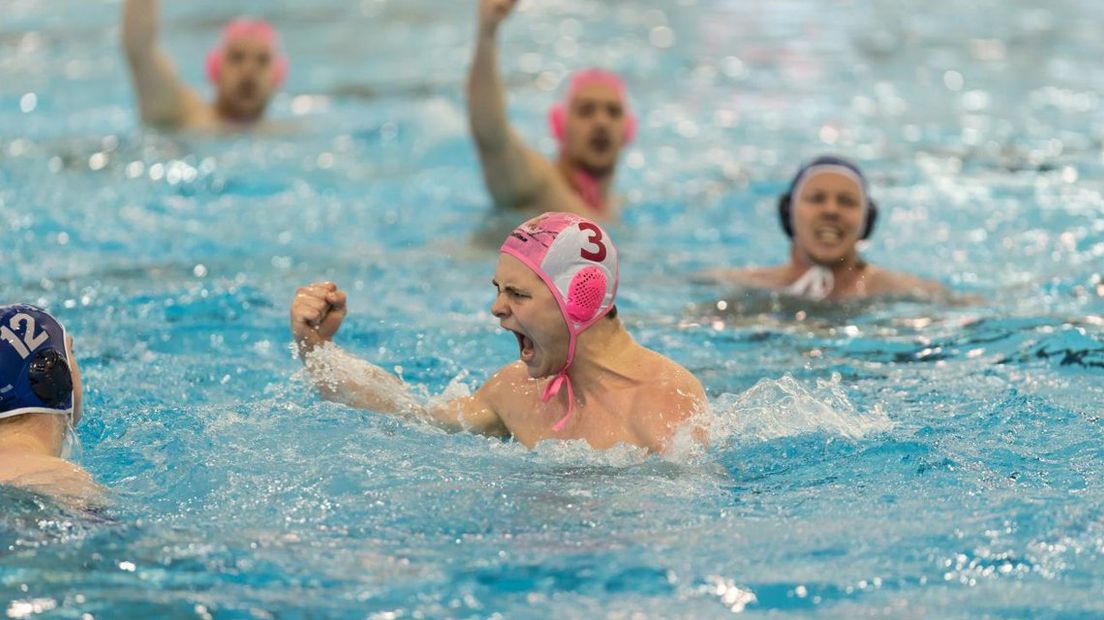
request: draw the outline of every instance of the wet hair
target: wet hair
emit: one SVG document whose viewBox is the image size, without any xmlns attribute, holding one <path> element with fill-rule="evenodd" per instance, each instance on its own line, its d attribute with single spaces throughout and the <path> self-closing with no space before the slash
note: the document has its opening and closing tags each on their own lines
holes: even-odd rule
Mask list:
<svg viewBox="0 0 1104 620">
<path fill-rule="evenodd" d="M 617 306 L 613 305 L 610 309 L 606 315 L 606 319 L 613 319 L 617 317 L 618 311 Z"/>
</svg>

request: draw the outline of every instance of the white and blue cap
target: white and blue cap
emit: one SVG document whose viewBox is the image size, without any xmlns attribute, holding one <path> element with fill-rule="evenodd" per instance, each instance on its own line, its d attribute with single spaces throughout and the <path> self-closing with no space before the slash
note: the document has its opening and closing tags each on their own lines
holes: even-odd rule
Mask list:
<svg viewBox="0 0 1104 620">
<path fill-rule="evenodd" d="M 794 176 L 787 191 L 779 197 L 778 208 L 781 226 L 788 237 L 793 238 L 792 209 L 794 198 L 800 194 L 801 186 L 809 179 L 818 174 L 825 173 L 834 173 L 850 178 L 859 186 L 865 208 L 865 219 L 859 239 L 866 239 L 870 237 L 878 216 L 878 205 L 870 197 L 867 179 L 857 164 L 848 159 L 834 155 L 822 155 L 803 165 Z"/>
<path fill-rule="evenodd" d="M 43 309 L 30 305 L 18 304 L 0 307 L 0 419 L 33 413 L 67 415 L 71 421 L 74 414 L 74 395 L 72 378 L 66 344 L 66 332 L 61 323 Z"/>
</svg>

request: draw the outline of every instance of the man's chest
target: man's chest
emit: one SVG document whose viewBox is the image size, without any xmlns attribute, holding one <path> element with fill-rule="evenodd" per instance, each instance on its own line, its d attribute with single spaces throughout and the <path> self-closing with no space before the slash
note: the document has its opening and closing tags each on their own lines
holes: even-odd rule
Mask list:
<svg viewBox="0 0 1104 620">
<path fill-rule="evenodd" d="M 608 395 L 600 400 L 594 399 L 589 402 L 577 402 L 572 412 L 568 415 L 565 391 L 546 403 L 535 397 L 512 409 L 503 417 L 508 429 L 517 440 L 529 447 L 545 440 L 570 440 L 583 439 L 594 448 L 605 449 L 621 443 L 644 445 L 633 422 L 635 399 L 630 395 Z M 554 429 L 562 419 L 563 423 L 560 431 Z"/>
</svg>

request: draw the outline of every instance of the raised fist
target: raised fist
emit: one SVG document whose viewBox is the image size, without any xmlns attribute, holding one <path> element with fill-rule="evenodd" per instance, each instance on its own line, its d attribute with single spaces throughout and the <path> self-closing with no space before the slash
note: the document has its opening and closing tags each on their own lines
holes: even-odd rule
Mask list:
<svg viewBox="0 0 1104 620">
<path fill-rule="evenodd" d="M 322 343 L 331 340 L 341 324 L 347 313 L 346 303 L 347 299 L 346 293 L 342 291 L 333 282 L 318 282 L 299 288 L 291 304 L 290 315 L 293 338 L 298 345 L 301 355 Z"/>
<path fill-rule="evenodd" d="M 479 17 L 481 30 L 488 34 L 492 34 L 496 31 L 498 26 L 509 14 L 516 6 L 518 0 L 480 0 L 480 13 Z"/>
</svg>

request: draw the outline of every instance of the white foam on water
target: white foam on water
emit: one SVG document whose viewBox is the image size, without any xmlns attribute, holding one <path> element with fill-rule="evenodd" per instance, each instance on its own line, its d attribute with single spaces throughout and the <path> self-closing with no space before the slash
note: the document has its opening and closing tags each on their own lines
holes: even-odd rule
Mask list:
<svg viewBox="0 0 1104 620">
<path fill-rule="evenodd" d="M 677 464 L 697 463 L 714 451 L 735 443 L 760 442 L 783 437 L 819 432 L 854 440 L 892 429 L 892 422 L 879 405 L 867 411 L 859 411 L 848 397 L 838 375 L 829 380 L 817 380 L 814 388 L 807 387 L 788 374 L 778 379 L 762 379 L 743 394 L 724 394 L 714 399 L 709 409 L 682 426 L 674 435 L 662 459 Z M 583 440 L 569 441 L 543 441 L 533 450 L 540 460 L 563 464 L 630 467 L 648 460 L 650 454 L 641 447 L 619 445 L 604 451 L 594 450 Z M 349 379 L 351 375 L 365 376 L 367 363 L 333 347 L 319 347 L 311 356 L 310 362 L 321 366 L 312 373 L 324 383 L 330 372 L 336 384 Z M 439 396 L 429 396 L 421 385 L 408 392 L 396 386 L 387 386 L 397 392 L 391 397 L 407 401 L 417 410 L 416 402 L 432 405 L 471 394 L 473 390 L 466 382 L 469 374 L 462 372 L 449 383 Z M 498 447 L 496 451 L 515 452 L 519 448 L 512 445 Z M 708 439 L 706 446 L 699 441 L 703 430 Z"/>
<path fill-rule="evenodd" d="M 831 381 L 817 380 L 815 388 L 808 389 L 788 374 L 779 379 L 762 379 L 750 389 L 739 395 L 725 394 L 714 400 L 713 415 L 708 427 L 712 441 L 719 444 L 736 442 L 761 441 L 816 432 L 823 432 L 851 439 L 860 439 L 869 434 L 883 432 L 892 428 L 892 422 L 879 405 L 870 410 L 860 412 L 848 398 L 837 376 Z"/>
</svg>

